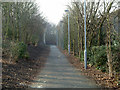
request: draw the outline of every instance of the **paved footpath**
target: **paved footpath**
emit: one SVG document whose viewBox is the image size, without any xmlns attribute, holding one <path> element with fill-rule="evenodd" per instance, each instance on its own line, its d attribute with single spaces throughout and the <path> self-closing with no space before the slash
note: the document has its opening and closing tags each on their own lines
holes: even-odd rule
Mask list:
<svg viewBox="0 0 120 90">
<path fill-rule="evenodd" d="M 56 46 L 50 46 L 50 50 L 51 50 L 48 58 L 44 68 L 43 69 L 38 75 L 35 80 L 30 87 L 35 88 L 97 88 L 97 86 L 95 82 L 82 75 L 81 76 L 81 72 L 71 65 L 67 59 L 64 55 L 65 54 L 62 54 Z"/>
</svg>

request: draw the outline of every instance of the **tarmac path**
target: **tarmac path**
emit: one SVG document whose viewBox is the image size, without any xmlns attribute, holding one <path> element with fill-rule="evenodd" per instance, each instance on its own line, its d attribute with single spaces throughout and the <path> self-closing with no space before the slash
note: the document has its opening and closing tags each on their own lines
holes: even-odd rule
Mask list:
<svg viewBox="0 0 120 90">
<path fill-rule="evenodd" d="M 94 81 L 82 75 L 81 74 L 80 70 L 78 70 L 70 64 L 68 60 L 67 59 L 64 54 L 62 54 L 56 46 L 50 46 L 50 53 L 44 68 L 41 71 L 38 75 L 35 80 L 30 86 L 30 87 L 35 88 L 98 88 L 98 87 Z"/>
</svg>

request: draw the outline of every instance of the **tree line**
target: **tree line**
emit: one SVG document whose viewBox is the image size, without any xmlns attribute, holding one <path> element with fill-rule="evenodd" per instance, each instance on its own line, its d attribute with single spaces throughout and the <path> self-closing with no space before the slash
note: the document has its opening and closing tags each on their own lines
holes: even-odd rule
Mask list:
<svg viewBox="0 0 120 90">
<path fill-rule="evenodd" d="M 94 66 L 98 69 L 103 71 L 104 72 L 108 72 L 110 77 L 112 77 L 115 75 L 119 75 L 120 71 L 120 48 L 120 38 L 119 34 L 120 34 L 119 28 L 120 27 L 115 24 L 115 21 L 118 25 L 119 21 L 119 20 L 115 18 L 120 18 L 120 13 L 119 15 L 120 10 L 118 9 L 118 5 L 117 3 L 113 1 L 109 2 L 102 2 L 102 0 L 97 1 L 99 2 L 87 2 L 86 5 L 86 25 L 87 47 L 87 62 L 90 66 Z M 72 54 L 80 58 L 80 61 L 84 61 L 84 37 L 84 3 L 80 1 L 78 2 L 74 2 L 74 0 L 73 1 L 68 7 L 70 18 L 70 49 Z M 64 37 L 64 49 L 67 50 L 68 48 L 68 14 L 66 13 L 63 18 L 62 23 L 63 23 Z M 119 27 L 117 31 L 115 27 Z M 61 22 L 57 25 L 60 26 Z M 61 43 L 60 41 L 59 43 Z"/>
<path fill-rule="evenodd" d="M 29 56 L 27 51 L 27 47 L 30 43 L 31 44 L 37 45 L 44 41 L 43 40 L 44 30 L 46 26 L 46 21 L 42 14 L 39 10 L 39 8 L 35 2 L 3 2 L 1 3 L 2 9 L 2 35 L 3 39 L 2 40 L 3 52 L 3 56 L 11 58 L 9 59 L 12 60 L 18 60 L 20 58 L 27 58 Z"/>
</svg>

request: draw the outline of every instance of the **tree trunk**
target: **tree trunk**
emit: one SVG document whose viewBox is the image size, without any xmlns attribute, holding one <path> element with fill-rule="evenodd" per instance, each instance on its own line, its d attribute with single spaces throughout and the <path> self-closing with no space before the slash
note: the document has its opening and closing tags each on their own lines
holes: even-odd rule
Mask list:
<svg viewBox="0 0 120 90">
<path fill-rule="evenodd" d="M 109 43 L 107 43 L 107 56 L 109 69 L 109 77 L 112 77 L 113 75 L 113 71 L 112 66 L 113 68 L 112 63 L 112 54 L 110 48 L 111 47 Z"/>
<path fill-rule="evenodd" d="M 110 23 L 108 15 L 107 17 L 107 25 L 108 23 L 107 27 L 108 25 L 107 36 L 107 41 L 106 45 L 107 49 L 107 56 L 109 69 L 109 77 L 112 77 L 113 75 L 113 69 L 112 62 L 112 58 L 111 45 L 111 40 L 110 36 L 111 38 L 110 27 Z"/>
</svg>

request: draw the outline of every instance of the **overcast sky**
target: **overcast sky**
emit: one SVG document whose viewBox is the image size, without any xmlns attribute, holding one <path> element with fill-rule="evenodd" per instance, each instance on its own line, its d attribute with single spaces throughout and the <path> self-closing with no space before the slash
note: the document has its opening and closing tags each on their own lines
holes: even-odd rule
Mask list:
<svg viewBox="0 0 120 90">
<path fill-rule="evenodd" d="M 58 24 L 58 23 L 62 18 L 62 17 L 65 12 L 63 11 L 68 7 L 65 5 L 69 5 L 71 2 L 72 1 L 74 0 L 36 0 L 36 1 L 40 7 L 40 11 L 42 11 L 44 16 L 45 16 L 48 21 L 54 23 L 54 24 Z M 87 0 L 86 1 L 90 1 L 93 2 L 91 1 L 97 2 L 100 0 Z M 101 1 L 105 1 L 108 2 L 112 0 L 101 0 Z M 76 0 L 74 1 L 80 1 L 78 0 Z M 85 1 L 84 0 L 80 0 L 81 1 Z M 119 0 L 115 0 L 117 1 Z"/>
<path fill-rule="evenodd" d="M 40 7 L 40 9 L 43 13 L 43 14 L 47 19 L 48 21 L 54 23 L 54 24 L 58 24 L 58 23 L 62 18 L 62 17 L 65 12 L 63 11 L 67 8 L 66 5 L 67 5 L 72 1 L 70 0 L 36 0 L 36 1 Z"/>
</svg>

